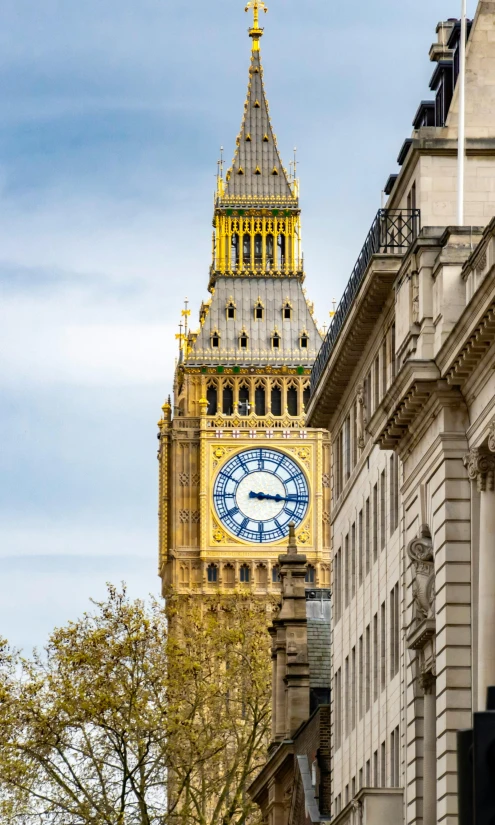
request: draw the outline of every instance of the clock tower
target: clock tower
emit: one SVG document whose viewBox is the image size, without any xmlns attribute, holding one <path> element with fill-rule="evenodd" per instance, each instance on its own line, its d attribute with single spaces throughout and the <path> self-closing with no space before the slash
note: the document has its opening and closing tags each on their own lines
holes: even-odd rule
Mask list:
<svg viewBox="0 0 495 825">
<path fill-rule="evenodd" d="M 225 175 L 220 161 L 213 215 L 213 250 L 208 287 L 210 298 L 200 306 L 198 330 L 189 329 L 187 305 L 180 335 L 180 357 L 176 369 L 173 401 L 166 402 L 159 425 L 159 570 L 165 592 L 207 594 L 217 589 L 248 588 L 259 596 L 279 590 L 278 557 L 286 548 L 290 522 L 295 524 L 297 542 L 308 558 L 308 586 L 329 586 L 330 500 L 329 438 L 327 431 L 307 428 L 305 422 L 311 367 L 322 340 L 305 293 L 296 161 L 290 176 L 282 165 L 265 95 L 260 49 L 259 13 L 267 8 L 258 0 L 251 1 L 255 21 L 249 31 L 252 43 L 247 96 L 233 160 Z"/>
</svg>

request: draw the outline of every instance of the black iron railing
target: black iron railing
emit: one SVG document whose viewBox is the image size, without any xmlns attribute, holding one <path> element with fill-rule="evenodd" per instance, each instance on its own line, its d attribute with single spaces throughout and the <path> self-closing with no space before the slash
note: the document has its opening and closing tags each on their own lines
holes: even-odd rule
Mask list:
<svg viewBox="0 0 495 825">
<path fill-rule="evenodd" d="M 314 364 L 311 376 L 311 394 L 313 394 L 328 361 L 336 341 L 341 331 L 363 279 L 369 263 L 374 254 L 404 254 L 409 248 L 419 233 L 420 227 L 420 210 L 393 210 L 381 209 L 377 213 L 353 270 L 350 278 Z"/>
</svg>

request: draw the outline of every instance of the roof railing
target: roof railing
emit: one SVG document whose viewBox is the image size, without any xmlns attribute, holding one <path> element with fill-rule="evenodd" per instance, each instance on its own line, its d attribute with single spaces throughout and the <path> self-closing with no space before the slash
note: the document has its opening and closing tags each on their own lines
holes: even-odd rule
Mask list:
<svg viewBox="0 0 495 825">
<path fill-rule="evenodd" d="M 311 376 L 311 393 L 313 395 L 331 355 L 334 346 L 344 325 L 364 277 L 370 261 L 374 254 L 405 254 L 419 234 L 420 228 L 420 210 L 390 209 L 380 209 L 373 222 L 351 275 L 314 364 Z"/>
</svg>

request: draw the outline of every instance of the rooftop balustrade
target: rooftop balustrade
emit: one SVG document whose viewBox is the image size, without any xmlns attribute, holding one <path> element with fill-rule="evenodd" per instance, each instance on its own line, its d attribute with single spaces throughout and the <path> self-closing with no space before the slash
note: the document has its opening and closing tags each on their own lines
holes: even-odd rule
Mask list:
<svg viewBox="0 0 495 825">
<path fill-rule="evenodd" d="M 311 377 L 311 394 L 313 394 L 321 378 L 362 283 L 371 260 L 374 255 L 402 255 L 406 253 L 420 232 L 420 210 L 389 209 L 379 209 L 370 229 L 349 280 L 313 366 Z"/>
</svg>

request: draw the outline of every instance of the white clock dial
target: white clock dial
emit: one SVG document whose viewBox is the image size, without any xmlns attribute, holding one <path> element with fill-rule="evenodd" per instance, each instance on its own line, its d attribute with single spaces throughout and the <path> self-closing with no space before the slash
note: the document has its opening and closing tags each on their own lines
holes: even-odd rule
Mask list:
<svg viewBox="0 0 495 825">
<path fill-rule="evenodd" d="M 278 450 L 259 448 L 243 451 L 229 460 L 220 471 L 215 481 L 213 494 L 216 512 L 223 525 L 236 536 L 250 542 L 263 543 L 278 541 L 288 535 L 290 523 L 300 524 L 307 513 L 309 505 L 309 490 L 305 475 L 293 459 Z"/>
</svg>

